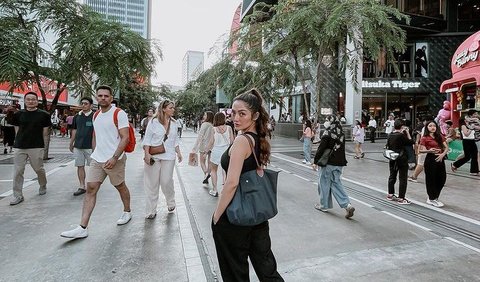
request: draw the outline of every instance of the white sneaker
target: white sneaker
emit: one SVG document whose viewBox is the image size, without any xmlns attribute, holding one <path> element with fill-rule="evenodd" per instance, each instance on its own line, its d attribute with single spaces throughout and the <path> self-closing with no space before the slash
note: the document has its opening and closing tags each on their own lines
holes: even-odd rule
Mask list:
<svg viewBox="0 0 480 282">
<path fill-rule="evenodd" d="M 438 206 L 439 207 L 443 207 L 444 205 L 444 203 L 438 200 L 438 199 L 434 200 L 437 202 Z"/>
<path fill-rule="evenodd" d="M 122 216 L 117 220 L 117 225 L 123 225 L 127 223 L 131 220 L 132 217 L 131 212 L 123 212 Z"/>
<path fill-rule="evenodd" d="M 309 162 L 306 162 L 307 165 L 311 165 L 313 163 Z"/>
<path fill-rule="evenodd" d="M 79 224 L 76 228 L 68 231 L 62 232 L 60 236 L 62 237 L 69 238 L 79 239 L 80 238 L 86 238 L 88 235 L 88 228 L 82 228 Z"/>
<path fill-rule="evenodd" d="M 430 205 L 434 205 L 434 201 L 436 200 L 431 200 L 427 198 L 427 199 L 426 203 Z"/>
<path fill-rule="evenodd" d="M 301 162 L 305 164 L 307 163 L 305 159 Z"/>
</svg>

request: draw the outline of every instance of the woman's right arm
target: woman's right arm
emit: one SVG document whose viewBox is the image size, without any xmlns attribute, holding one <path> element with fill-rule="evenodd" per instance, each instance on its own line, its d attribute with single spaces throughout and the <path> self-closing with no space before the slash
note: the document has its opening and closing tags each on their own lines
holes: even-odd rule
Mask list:
<svg viewBox="0 0 480 282">
<path fill-rule="evenodd" d="M 251 151 L 250 146 L 248 141 L 245 137 L 239 136 L 235 140 L 231 148 L 230 153 L 230 160 L 227 173 L 226 180 L 221 193 L 220 192 L 219 198 L 216 209 L 213 216 L 213 223 L 216 224 L 221 216 L 225 211 L 231 201 L 232 200 L 238 185 L 240 176 L 244 161 L 247 158 Z"/>
<path fill-rule="evenodd" d="M 461 128 L 462 133 L 462 137 L 468 136 L 471 132 L 471 129 L 469 129 L 464 125 L 462 125 Z"/>
<path fill-rule="evenodd" d="M 328 147 L 328 142 L 329 142 L 327 137 L 326 136 L 321 138 L 320 143 L 318 147 L 315 155 L 313 164 L 314 168 L 316 168 L 316 164 L 323 154 L 324 150 Z"/>
</svg>

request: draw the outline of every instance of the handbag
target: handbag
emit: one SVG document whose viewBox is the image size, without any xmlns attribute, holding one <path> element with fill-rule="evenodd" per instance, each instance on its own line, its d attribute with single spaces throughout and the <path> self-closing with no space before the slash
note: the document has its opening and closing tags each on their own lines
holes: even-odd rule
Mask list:
<svg viewBox="0 0 480 282">
<path fill-rule="evenodd" d="M 151 155 L 155 155 L 165 153 L 166 149 L 165 150 L 164 142 L 168 139 L 168 135 L 169 133 L 171 120 L 170 119 L 167 128 L 167 130 L 164 136 L 162 144 L 157 146 L 150 146 L 149 149 L 149 154 Z"/>
<path fill-rule="evenodd" d="M 326 148 L 322 154 L 322 155 L 318 161 L 317 160 L 317 165 L 322 167 L 326 166 L 331 155 L 333 151 L 332 149 L 328 148 Z"/>
<path fill-rule="evenodd" d="M 279 171 L 275 171 L 268 169 L 262 169 L 259 163 L 250 137 L 245 136 L 248 140 L 257 164 L 257 169 L 248 171 L 241 174 L 238 185 L 233 198 L 226 210 L 228 219 L 231 224 L 242 226 L 254 226 L 264 222 L 272 218 L 278 213 L 277 206 L 277 189 L 278 175 Z"/>
<path fill-rule="evenodd" d="M 400 155 L 400 153 L 398 153 L 392 150 L 387 149 L 383 151 L 383 156 L 388 159 L 393 161 L 397 159 Z"/>
<path fill-rule="evenodd" d="M 193 166 L 198 166 L 198 157 L 197 153 L 191 153 L 190 152 L 189 157 L 188 165 Z"/>
</svg>

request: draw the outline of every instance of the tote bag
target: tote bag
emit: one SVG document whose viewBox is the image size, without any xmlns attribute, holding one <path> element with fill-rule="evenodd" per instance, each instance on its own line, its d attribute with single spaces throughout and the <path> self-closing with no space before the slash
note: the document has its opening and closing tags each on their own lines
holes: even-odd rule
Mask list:
<svg viewBox="0 0 480 282">
<path fill-rule="evenodd" d="M 251 140 L 249 136 L 244 135 L 248 140 L 257 164 L 257 169 L 245 172 L 240 175 L 239 183 L 234 196 L 226 211 L 228 219 L 231 224 L 242 226 L 255 226 L 272 218 L 278 213 L 277 206 L 277 193 L 278 171 L 274 171 L 269 169 L 262 169 L 259 163 Z"/>
</svg>

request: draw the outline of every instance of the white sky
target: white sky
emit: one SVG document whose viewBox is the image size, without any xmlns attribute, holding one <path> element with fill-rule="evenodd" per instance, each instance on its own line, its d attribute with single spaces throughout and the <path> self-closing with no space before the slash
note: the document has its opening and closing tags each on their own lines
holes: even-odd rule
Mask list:
<svg viewBox="0 0 480 282">
<path fill-rule="evenodd" d="M 151 81 L 155 84 L 166 83 L 181 86 L 182 76 L 182 60 L 185 54 L 188 50 L 204 52 L 206 69 L 212 65 L 218 58 L 216 54 L 208 55 L 209 51 L 221 36 L 229 33 L 234 14 L 236 9 L 240 3 L 241 0 L 153 0 L 152 9 L 152 38 L 160 40 L 164 59 L 157 64 L 156 71 L 157 76 Z"/>
</svg>

